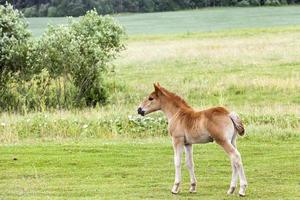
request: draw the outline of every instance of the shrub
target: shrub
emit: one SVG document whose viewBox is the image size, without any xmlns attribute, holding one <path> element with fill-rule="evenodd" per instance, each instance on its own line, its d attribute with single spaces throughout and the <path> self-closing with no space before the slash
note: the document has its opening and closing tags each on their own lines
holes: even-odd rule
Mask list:
<svg viewBox="0 0 300 200">
<path fill-rule="evenodd" d="M 122 38 L 124 34 L 122 27 L 109 17 L 101 17 L 95 11 L 91 11 L 77 21 L 70 20 L 68 26 L 49 27 L 45 34 L 37 40 L 31 40 L 30 35 L 27 29 L 27 24 L 23 16 L 20 12 L 13 9 L 11 5 L 7 4 L 4 6 L 0 6 L 0 73 L 0 109 L 8 111 L 13 110 L 20 111 L 25 114 L 28 110 L 43 111 L 47 108 L 69 108 L 87 105 L 94 106 L 99 103 L 105 103 L 108 95 L 105 76 L 108 71 L 109 62 L 114 58 L 119 51 L 123 49 Z"/>
<path fill-rule="evenodd" d="M 124 34 L 123 30 L 112 18 L 99 16 L 96 11 L 90 11 L 78 21 L 70 21 L 68 26 L 49 27 L 47 32 L 43 36 L 39 42 L 34 46 L 32 54 L 29 61 L 33 69 L 36 73 L 45 67 L 52 78 L 62 77 L 66 80 L 71 81 L 78 90 L 75 99 L 74 99 L 77 105 L 81 105 L 84 103 L 89 106 L 94 106 L 98 103 L 104 103 L 107 98 L 107 93 L 105 83 L 105 78 L 104 74 L 106 73 L 108 64 L 123 47 L 121 40 Z"/>
<path fill-rule="evenodd" d="M 30 34 L 27 28 L 28 25 L 23 16 L 19 11 L 13 9 L 13 7 L 9 4 L 4 5 L 0 5 L 0 67 L 0 98 L 5 90 L 7 82 L 13 76 L 22 72 L 26 71 L 26 59 L 29 43 Z M 0 107 L 3 106 L 3 102 L 0 100 Z"/>
</svg>

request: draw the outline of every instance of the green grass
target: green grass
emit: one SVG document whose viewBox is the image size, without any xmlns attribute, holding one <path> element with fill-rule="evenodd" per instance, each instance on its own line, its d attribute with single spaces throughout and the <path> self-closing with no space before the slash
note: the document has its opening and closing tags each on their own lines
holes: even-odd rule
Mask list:
<svg viewBox="0 0 300 200">
<path fill-rule="evenodd" d="M 182 191 L 177 197 L 170 194 L 174 176 L 173 157 L 171 142 L 167 135 L 165 119 L 160 112 L 144 118 L 137 117 L 136 109 L 142 99 L 153 90 L 152 84 L 157 81 L 167 88 L 183 97 L 195 108 L 203 109 L 211 106 L 224 105 L 240 114 L 246 125 L 246 137 L 239 139 L 238 145 L 242 155 L 249 183 L 249 187 L 246 199 L 300 199 L 299 169 L 300 131 L 300 36 L 299 7 L 265 7 L 261 8 L 223 8 L 161 13 L 137 14 L 117 16 L 130 33 L 126 50 L 114 61 L 115 71 L 108 76 L 111 94 L 108 105 L 90 109 L 63 111 L 52 110 L 42 113 L 27 113 L 23 115 L 14 113 L 0 113 L 0 199 L 55 199 L 78 198 L 89 199 L 238 199 L 238 196 L 229 197 L 225 195 L 231 177 L 229 160 L 223 151 L 215 144 L 195 145 L 196 174 L 199 182 L 197 194 L 188 194 L 188 174 L 183 164 L 183 182 Z M 32 31 L 39 36 L 45 27 L 47 19 L 36 19 L 30 19 Z M 65 23 L 59 18 L 53 18 L 56 24 Z"/>
<path fill-rule="evenodd" d="M 129 35 L 145 34 L 145 35 L 178 33 L 195 32 L 207 32 L 220 30 L 244 28 L 252 28 L 267 27 L 299 25 L 300 21 L 300 6 L 286 6 L 284 7 L 264 7 L 242 8 L 211 8 L 188 11 L 165 12 L 161 13 L 129 14 L 115 15 L 116 19 L 124 26 Z M 67 22 L 67 18 L 29 18 L 30 28 L 35 36 L 40 36 L 44 31 L 48 23 L 55 25 L 59 24 L 63 24 Z"/>
<path fill-rule="evenodd" d="M 299 83 L 300 71 L 300 62 L 298 52 L 300 52 L 300 40 L 299 27 L 288 27 L 284 28 L 254 29 L 231 31 L 225 31 L 210 33 L 197 33 L 190 35 L 183 34 L 156 36 L 135 36 L 128 41 L 127 48 L 114 63 L 116 72 L 110 75 L 108 81 L 112 82 L 111 94 L 108 105 L 94 109 L 87 109 L 79 111 L 50 111 L 43 113 L 30 113 L 23 115 L 8 113 L 3 113 L 0 117 L 0 143 L 15 143 L 28 138 L 39 138 L 45 140 L 52 140 L 70 138 L 128 138 L 163 137 L 167 135 L 166 128 L 166 123 L 161 113 L 151 115 L 147 118 L 137 118 L 136 108 L 145 96 L 153 90 L 153 83 L 158 81 L 164 86 L 182 96 L 195 108 L 202 109 L 212 106 L 223 105 L 239 113 L 247 125 L 247 133 L 254 136 L 260 132 L 262 137 L 272 136 L 279 138 L 299 137 L 300 129 L 300 87 Z"/>
<path fill-rule="evenodd" d="M 188 194 L 189 182 L 188 172 L 184 164 L 182 165 L 183 177 L 181 192 L 177 197 L 171 194 L 170 189 L 174 180 L 173 154 L 170 140 L 160 139 L 152 140 L 91 140 L 87 140 L 79 142 L 47 143 L 29 143 L 0 147 L 0 183 L 0 199 L 66 199 L 172 199 L 176 197 L 180 199 L 239 199 L 236 195 L 227 197 L 226 192 L 230 183 L 231 169 L 229 160 L 221 148 L 214 144 L 194 145 L 195 170 L 198 181 L 197 194 Z M 289 140 L 282 141 L 269 139 L 265 141 L 255 137 L 246 137 L 237 142 L 242 155 L 249 184 L 246 199 L 300 199 L 299 171 L 300 155 L 299 141 Z"/>
</svg>

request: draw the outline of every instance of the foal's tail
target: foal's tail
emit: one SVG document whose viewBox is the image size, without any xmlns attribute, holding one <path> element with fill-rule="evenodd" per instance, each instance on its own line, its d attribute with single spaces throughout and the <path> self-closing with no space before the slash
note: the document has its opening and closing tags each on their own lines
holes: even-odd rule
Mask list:
<svg viewBox="0 0 300 200">
<path fill-rule="evenodd" d="M 245 132 L 244 126 L 241 120 L 238 115 L 234 112 L 230 112 L 229 116 L 233 123 L 236 131 L 237 131 L 240 136 L 243 136 Z"/>
</svg>

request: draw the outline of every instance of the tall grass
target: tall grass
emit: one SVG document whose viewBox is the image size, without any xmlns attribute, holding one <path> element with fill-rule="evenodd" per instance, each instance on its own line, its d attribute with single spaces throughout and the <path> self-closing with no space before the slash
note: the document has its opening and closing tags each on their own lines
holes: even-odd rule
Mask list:
<svg viewBox="0 0 300 200">
<path fill-rule="evenodd" d="M 246 124 L 249 136 L 284 137 L 298 137 L 300 132 L 300 84 L 300 62 L 298 54 L 300 50 L 300 35 L 297 28 L 283 28 L 281 32 L 276 29 L 262 29 L 247 31 L 228 31 L 216 33 L 205 33 L 205 38 L 201 37 L 202 33 L 188 37 L 177 35 L 166 37 L 134 37 L 129 40 L 127 49 L 118 59 L 115 63 L 115 73 L 109 78 L 111 95 L 108 105 L 92 109 L 65 111 L 56 111 L 37 113 L 29 113 L 25 115 L 6 113 L 2 113 L 0 119 L 0 141 L 7 143 L 17 142 L 27 138 L 38 138 L 46 140 L 69 138 L 110 138 L 127 137 L 131 138 L 160 137 L 167 135 L 165 119 L 161 113 L 150 115 L 146 118 L 139 118 L 136 113 L 136 108 L 143 98 L 153 90 L 153 83 L 158 81 L 167 88 L 183 97 L 195 108 L 204 109 L 210 106 L 223 105 L 241 114 Z"/>
</svg>

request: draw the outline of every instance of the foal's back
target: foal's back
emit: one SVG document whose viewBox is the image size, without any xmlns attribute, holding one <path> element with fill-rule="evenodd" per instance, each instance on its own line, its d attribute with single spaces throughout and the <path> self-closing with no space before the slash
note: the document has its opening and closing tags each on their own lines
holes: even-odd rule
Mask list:
<svg viewBox="0 0 300 200">
<path fill-rule="evenodd" d="M 187 110 L 182 113 L 180 117 L 183 124 L 184 124 L 187 131 L 186 134 L 187 138 L 190 138 L 190 140 L 197 141 L 200 143 L 206 143 L 205 140 L 202 142 L 202 138 L 206 138 L 207 142 L 211 142 L 210 138 L 214 140 L 221 141 L 226 140 L 234 134 L 234 127 L 232 122 L 229 116 L 230 112 L 226 108 L 222 107 L 214 107 L 208 109 L 199 111 L 191 110 Z"/>
</svg>

